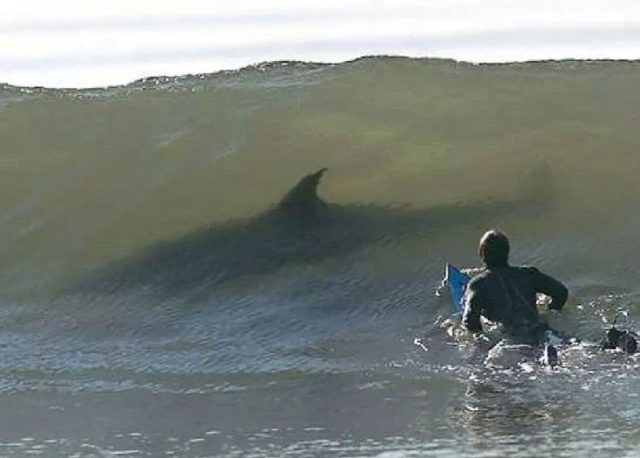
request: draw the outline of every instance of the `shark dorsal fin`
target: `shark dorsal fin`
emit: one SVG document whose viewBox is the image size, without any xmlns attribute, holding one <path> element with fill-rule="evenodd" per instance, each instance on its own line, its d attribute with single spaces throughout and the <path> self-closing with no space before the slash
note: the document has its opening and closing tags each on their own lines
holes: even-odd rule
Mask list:
<svg viewBox="0 0 640 458">
<path fill-rule="evenodd" d="M 326 207 L 326 203 L 318 196 L 317 189 L 321 179 L 327 168 L 323 168 L 305 176 L 287 192 L 278 205 L 278 209 L 291 213 L 298 213 L 307 214 L 321 208 Z"/>
</svg>

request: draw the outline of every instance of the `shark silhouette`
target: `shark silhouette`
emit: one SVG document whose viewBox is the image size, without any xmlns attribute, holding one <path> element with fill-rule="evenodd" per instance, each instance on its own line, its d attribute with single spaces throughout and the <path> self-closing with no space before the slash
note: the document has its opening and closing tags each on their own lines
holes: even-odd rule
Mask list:
<svg viewBox="0 0 640 458">
<path fill-rule="evenodd" d="M 253 217 L 205 227 L 177 239 L 152 245 L 131 256 L 108 265 L 91 274 L 80 286 L 81 290 L 112 291 L 119 288 L 140 287 L 167 294 L 176 294 L 194 289 L 213 288 L 225 282 L 246 276 L 266 274 L 287 265 L 304 263 L 352 252 L 365 246 L 417 236 L 460 224 L 490 223 L 525 206 L 528 212 L 540 202 L 534 199 L 524 199 L 455 205 L 426 209 L 369 205 L 340 205 L 326 202 L 318 196 L 318 186 L 327 169 L 323 168 L 305 176 L 289 190 L 277 205 Z"/>
</svg>

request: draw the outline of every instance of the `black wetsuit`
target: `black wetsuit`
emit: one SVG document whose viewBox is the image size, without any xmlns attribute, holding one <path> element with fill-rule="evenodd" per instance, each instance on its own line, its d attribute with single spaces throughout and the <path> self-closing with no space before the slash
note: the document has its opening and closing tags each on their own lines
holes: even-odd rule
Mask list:
<svg viewBox="0 0 640 458">
<path fill-rule="evenodd" d="M 542 293 L 551 297 L 550 309 L 561 309 L 567 299 L 568 290 L 562 283 L 532 267 L 513 267 L 506 265 L 489 268 L 472 279 L 467 288 L 465 299 L 465 308 L 462 321 L 466 328 L 474 332 L 482 331 L 480 320 L 481 315 L 491 321 L 501 323 L 506 334 L 514 340 L 524 343 L 535 344 L 540 343 L 545 331 L 550 329 L 547 323 L 540 319 L 536 303 L 536 293 Z"/>
</svg>

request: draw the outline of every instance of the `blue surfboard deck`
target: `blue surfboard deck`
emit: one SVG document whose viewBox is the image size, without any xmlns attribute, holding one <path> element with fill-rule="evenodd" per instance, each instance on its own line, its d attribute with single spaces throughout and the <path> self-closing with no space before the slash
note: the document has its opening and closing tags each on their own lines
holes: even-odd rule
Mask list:
<svg viewBox="0 0 640 458">
<path fill-rule="evenodd" d="M 445 279 L 449 288 L 451 300 L 452 310 L 453 314 L 456 315 L 462 314 L 464 310 L 464 297 L 467 285 L 471 278 L 466 274 L 456 267 L 450 264 L 446 264 L 445 273 Z"/>
</svg>

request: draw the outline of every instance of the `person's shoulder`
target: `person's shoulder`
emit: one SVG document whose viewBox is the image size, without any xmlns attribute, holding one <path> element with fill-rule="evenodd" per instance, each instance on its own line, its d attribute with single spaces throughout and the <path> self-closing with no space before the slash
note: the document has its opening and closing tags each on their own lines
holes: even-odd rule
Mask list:
<svg viewBox="0 0 640 458">
<path fill-rule="evenodd" d="M 481 285 L 487 281 L 487 279 L 490 275 L 490 271 L 488 270 L 481 270 L 474 275 L 469 282 L 468 287 L 468 288 L 472 289 L 476 289 Z"/>
<path fill-rule="evenodd" d="M 536 275 L 541 273 L 538 268 L 537 268 L 533 266 L 529 266 L 525 265 L 526 266 L 515 267 L 515 269 L 516 269 L 523 272 Z"/>
</svg>

